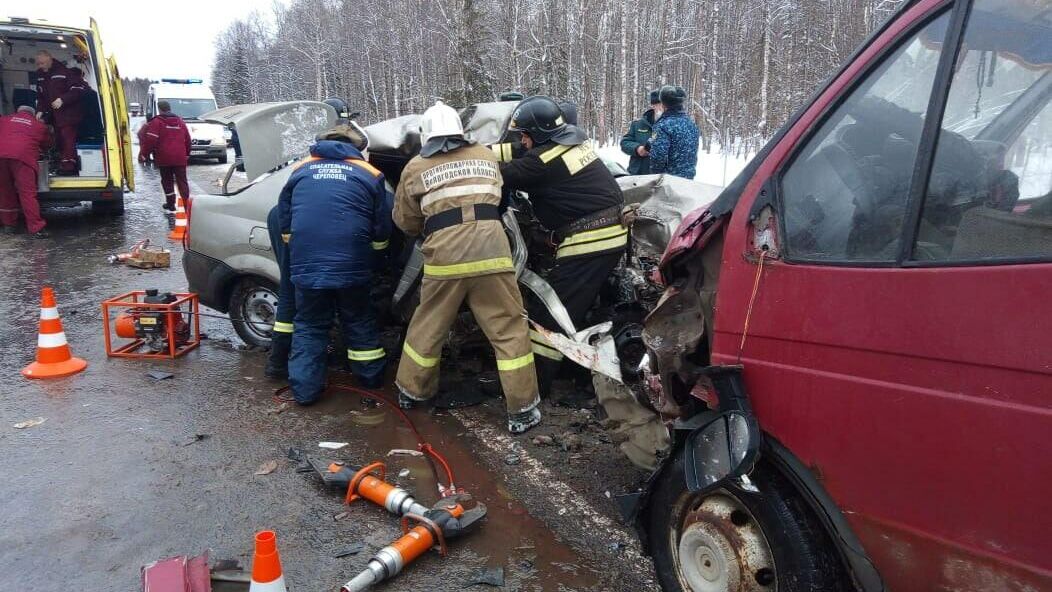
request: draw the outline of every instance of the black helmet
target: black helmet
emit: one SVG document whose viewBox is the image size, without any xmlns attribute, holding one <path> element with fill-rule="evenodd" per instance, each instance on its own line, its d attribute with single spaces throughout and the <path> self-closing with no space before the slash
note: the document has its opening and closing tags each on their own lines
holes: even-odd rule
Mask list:
<svg viewBox="0 0 1052 592">
<path fill-rule="evenodd" d="M 563 113 L 558 104 L 548 96 L 531 96 L 522 101 L 513 112 L 509 126 L 509 130 L 528 134 L 536 144 L 543 144 L 547 142 L 554 136 L 565 129 L 567 124 Z"/>
<path fill-rule="evenodd" d="M 336 111 L 337 119 L 349 119 L 349 108 L 347 103 L 343 99 L 337 98 L 326 98 L 323 102 L 331 107 Z"/>
<path fill-rule="evenodd" d="M 661 103 L 667 107 L 675 107 L 682 106 L 686 99 L 686 92 L 681 86 L 666 85 L 660 88 L 659 94 Z"/>
<path fill-rule="evenodd" d="M 570 125 L 576 126 L 578 123 L 578 112 L 576 103 L 568 101 L 559 102 L 559 106 L 563 113 L 565 121 Z"/>
</svg>

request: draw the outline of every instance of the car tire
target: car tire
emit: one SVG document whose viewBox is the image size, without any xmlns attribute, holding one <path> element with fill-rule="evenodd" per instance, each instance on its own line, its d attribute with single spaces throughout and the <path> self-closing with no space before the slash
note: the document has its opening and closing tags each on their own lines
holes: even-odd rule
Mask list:
<svg viewBox="0 0 1052 592">
<path fill-rule="evenodd" d="M 217 158 L 217 162 L 220 164 L 227 164 L 228 162 L 228 156 L 225 152 L 223 155 Z"/>
<path fill-rule="evenodd" d="M 665 592 L 758 592 L 766 590 L 781 592 L 829 592 L 852 589 L 828 534 L 789 481 L 768 464 L 759 461 L 749 477 L 760 493 L 746 491 L 733 484 L 701 494 L 692 493 L 686 487 L 684 475 L 684 452 L 681 447 L 655 485 L 649 501 L 646 527 L 652 556 L 660 585 Z"/>
<path fill-rule="evenodd" d="M 91 202 L 92 212 L 96 214 L 112 216 L 122 216 L 125 212 L 125 206 L 124 197 L 111 200 Z"/>
<path fill-rule="evenodd" d="M 270 347 L 270 334 L 274 319 L 278 297 L 278 287 L 268 280 L 255 277 L 249 277 L 240 279 L 231 292 L 228 302 L 228 313 L 236 333 L 247 345 L 263 348 Z"/>
</svg>

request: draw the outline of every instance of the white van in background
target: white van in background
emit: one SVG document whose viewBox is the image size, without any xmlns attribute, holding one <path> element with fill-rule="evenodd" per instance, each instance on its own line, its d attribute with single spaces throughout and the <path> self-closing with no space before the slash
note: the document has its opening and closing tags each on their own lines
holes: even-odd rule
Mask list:
<svg viewBox="0 0 1052 592">
<path fill-rule="evenodd" d="M 172 112 L 184 119 L 192 137 L 191 158 L 215 158 L 220 163 L 228 163 L 226 131 L 223 126 L 202 121 L 200 115 L 216 110 L 217 106 L 216 100 L 211 90 L 199 79 L 163 79 L 151 84 L 148 91 L 148 99 L 146 107 L 146 118 L 150 119 L 158 114 L 157 102 L 164 100 L 170 104 Z"/>
</svg>

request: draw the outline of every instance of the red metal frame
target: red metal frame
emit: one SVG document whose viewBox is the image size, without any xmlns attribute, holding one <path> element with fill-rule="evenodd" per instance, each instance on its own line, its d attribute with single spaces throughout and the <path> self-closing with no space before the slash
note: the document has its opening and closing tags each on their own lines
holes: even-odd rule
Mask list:
<svg viewBox="0 0 1052 592">
<path fill-rule="evenodd" d="M 136 290 L 102 301 L 102 307 L 106 353 L 110 357 L 172 359 L 183 355 L 200 345 L 200 320 L 198 295 L 194 293 L 175 293 L 176 299 L 173 303 L 147 303 L 142 300 L 147 293 L 143 290 Z M 170 318 L 176 315 L 188 314 L 192 316 L 192 329 L 190 339 L 182 345 L 177 345 L 175 337 L 174 323 L 170 322 L 166 323 L 169 348 L 167 352 L 147 352 L 139 351 L 145 342 L 141 339 L 134 339 L 126 343 L 114 346 L 114 331 L 111 320 L 122 309 L 148 309 L 167 313 Z M 186 309 L 180 310 L 185 305 Z"/>
</svg>

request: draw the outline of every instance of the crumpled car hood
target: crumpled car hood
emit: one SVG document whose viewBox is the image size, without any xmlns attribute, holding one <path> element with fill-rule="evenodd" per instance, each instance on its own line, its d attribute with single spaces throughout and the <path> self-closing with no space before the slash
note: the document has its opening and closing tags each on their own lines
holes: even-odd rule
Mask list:
<svg viewBox="0 0 1052 592">
<path fill-rule="evenodd" d="M 722 191 L 722 187 L 670 175 L 641 175 L 621 177 L 617 179 L 624 195 L 626 204 L 639 204 L 638 217 L 632 229 L 633 239 L 645 255 L 658 258 L 664 253 L 676 230 L 687 217 L 712 203 Z"/>
<path fill-rule="evenodd" d="M 318 133 L 332 127 L 336 120 L 335 110 L 324 103 L 312 101 L 291 101 L 237 105 L 230 106 L 201 115 L 203 120 L 224 125 L 234 124 L 242 151 L 246 175 L 250 181 L 289 161 L 307 154 Z"/>
</svg>

